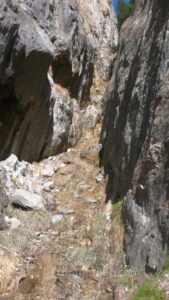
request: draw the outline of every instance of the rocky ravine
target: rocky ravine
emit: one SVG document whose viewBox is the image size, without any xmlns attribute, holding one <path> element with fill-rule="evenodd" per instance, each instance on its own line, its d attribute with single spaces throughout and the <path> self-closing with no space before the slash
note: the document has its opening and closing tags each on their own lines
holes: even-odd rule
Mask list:
<svg viewBox="0 0 169 300">
<path fill-rule="evenodd" d="M 86 1 L 58 1 L 21 1 L 17 0 L 7 1 L 3 0 L 0 4 L 0 78 L 0 159 L 4 159 L 14 152 L 19 157 L 28 161 L 35 161 L 47 156 L 56 154 L 65 148 L 79 137 L 71 127 L 72 121 L 74 127 L 80 127 L 76 115 L 80 113 L 77 102 L 84 107 L 90 102 L 93 95 L 96 102 L 101 100 L 101 92 L 98 87 L 102 84 L 102 90 L 106 86 L 111 74 L 113 58 L 112 48 L 117 45 L 118 38 L 116 26 L 116 19 L 110 1 L 94 1 L 93 6 Z M 72 101 L 73 97 L 77 101 Z M 90 17 L 94 14 L 95 18 Z M 99 84 L 97 79 L 99 75 Z"/>
<path fill-rule="evenodd" d="M 119 213 L 120 207 L 112 207 L 111 202 L 105 206 L 104 200 L 105 178 L 99 167 L 99 147 L 98 143 L 100 128 L 100 124 L 92 131 L 88 131 L 78 143 L 74 149 L 68 149 L 68 151 L 33 164 L 18 160 L 16 156 L 12 155 L 6 160 L 0 163 L 1 179 L 6 187 L 6 191 L 10 199 L 10 204 L 8 208 L 4 207 L 5 218 L 7 229 L 0 232 L 0 300 L 33 300 L 44 299 L 56 300 L 63 299 L 104 300 L 112 299 L 114 295 L 118 293 L 116 289 L 118 276 L 125 270 L 124 262 L 121 253 L 123 237 L 123 227 L 120 222 Z M 128 291 L 122 287 L 122 293 L 127 300 Z"/>
<path fill-rule="evenodd" d="M 107 107 L 103 125 L 101 139 L 103 146 L 101 156 L 106 172 L 110 175 L 107 187 L 107 198 L 114 201 L 124 197 L 123 211 L 122 212 L 125 225 L 125 237 L 124 246 L 126 253 L 126 260 L 129 265 L 136 267 L 143 266 L 147 271 L 154 272 L 159 270 L 164 263 L 169 244 L 169 207 L 168 203 L 169 193 L 168 170 L 168 140 L 169 118 L 168 84 L 169 76 L 168 64 L 169 54 L 168 48 L 169 42 L 169 5 L 168 1 L 152 1 L 136 1 L 136 9 L 134 15 L 127 20 L 122 26 L 120 44 L 114 73 L 105 96 Z"/>
</svg>

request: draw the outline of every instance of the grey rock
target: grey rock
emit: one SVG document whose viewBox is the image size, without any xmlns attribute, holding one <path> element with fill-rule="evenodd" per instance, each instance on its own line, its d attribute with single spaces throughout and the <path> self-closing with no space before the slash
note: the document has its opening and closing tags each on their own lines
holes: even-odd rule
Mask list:
<svg viewBox="0 0 169 300">
<path fill-rule="evenodd" d="M 0 213 L 0 231 L 3 230 L 7 229 L 7 223 L 6 223 L 4 215 Z"/>
<path fill-rule="evenodd" d="M 6 210 L 9 203 L 9 199 L 3 187 L 1 185 L 0 187 L 0 213 L 4 213 Z"/>
<path fill-rule="evenodd" d="M 9 169 L 13 169 L 15 172 L 18 164 L 18 159 L 16 155 L 12 154 L 6 159 L 5 163 L 8 168 L 9 166 Z"/>
<path fill-rule="evenodd" d="M 125 197 L 122 214 L 125 225 L 125 233 L 124 246 L 128 265 L 135 267 L 143 267 L 148 272 L 155 272 L 162 269 L 169 246 L 169 211 L 168 207 L 169 191 L 168 171 L 169 151 L 169 140 L 168 136 L 169 124 L 169 104 L 168 99 L 169 87 L 168 83 L 169 79 L 168 65 L 169 55 L 169 22 L 169 1 L 151 1 L 136 1 L 136 7 L 134 15 L 125 21 L 121 30 L 121 40 L 112 78 L 105 95 L 106 111 L 103 123 L 101 137 L 102 149 L 100 153 L 100 157 L 109 178 L 106 191 L 108 200 L 114 200 Z"/>
<path fill-rule="evenodd" d="M 54 224 L 56 224 L 60 222 L 64 219 L 63 215 L 59 214 L 55 215 L 51 217 L 51 222 Z"/>
<path fill-rule="evenodd" d="M 30 184 L 30 180 L 29 182 L 28 178 L 32 178 L 33 174 L 32 165 L 27 162 L 23 161 L 19 161 L 19 160 L 16 155 L 12 154 L 5 160 L 0 162 L 0 167 L 1 181 L 3 184 L 5 188 L 7 193 L 10 194 L 13 189 L 19 185 L 24 186 L 29 186 Z"/>
<path fill-rule="evenodd" d="M 102 174 L 98 174 L 96 177 L 96 182 L 98 183 L 102 183 L 104 180 L 104 176 Z"/>
<path fill-rule="evenodd" d="M 7 228 L 7 222 L 6 222 L 4 214 L 7 212 L 8 205 L 9 203 L 9 199 L 6 192 L 4 188 L 5 187 L 0 185 L 0 230 L 3 230 Z"/>
<path fill-rule="evenodd" d="M 83 125 L 84 129 L 93 129 L 95 128 L 97 123 L 100 118 L 100 112 L 96 109 L 94 105 L 89 105 L 87 108 L 83 117 Z"/>
<path fill-rule="evenodd" d="M 52 105 L 51 109 L 52 119 L 53 124 L 52 125 L 52 130 L 48 137 L 46 141 L 47 145 L 44 149 L 43 156 L 44 157 L 55 155 L 64 150 L 68 147 L 69 139 L 69 134 L 73 116 L 73 106 L 70 98 L 69 95 L 65 95 L 64 90 L 56 86 L 52 88 L 51 95 L 51 101 Z"/>
<path fill-rule="evenodd" d="M 36 194 L 34 194 L 22 189 L 18 189 L 11 195 L 11 199 L 12 203 L 26 209 L 39 210 L 45 210 L 44 203 L 44 199 L 40 196 Z"/>
<path fill-rule="evenodd" d="M 30 160 L 34 160 L 40 157 L 46 138 L 51 131 L 52 118 L 50 116 L 50 93 L 51 89 L 47 77 L 47 71 L 52 60 L 54 47 L 45 33 L 34 19 L 15 1 L 6 1 L 2 0 L 0 4 L 0 12 L 1 16 L 0 21 L 0 54 L 1 52 L 0 68 L 1 72 L 0 77 L 0 107 L 1 113 L 0 120 L 1 124 L 0 141 L 5 141 L 5 143 L 1 142 L 0 159 L 8 157 L 10 153 L 17 154 L 21 159 Z M 43 132 L 40 136 L 40 128 L 43 128 Z"/>
<path fill-rule="evenodd" d="M 72 100 L 73 108 L 73 114 L 72 121 L 69 133 L 69 144 L 70 146 L 75 145 L 78 140 L 79 140 L 82 135 L 82 131 L 83 123 L 82 114 L 80 108 L 80 107 L 75 99 Z"/>
</svg>

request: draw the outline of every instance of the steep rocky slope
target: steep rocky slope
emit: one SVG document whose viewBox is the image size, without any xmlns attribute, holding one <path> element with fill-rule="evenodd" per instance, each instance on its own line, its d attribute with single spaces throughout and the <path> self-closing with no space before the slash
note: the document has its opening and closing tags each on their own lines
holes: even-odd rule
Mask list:
<svg viewBox="0 0 169 300">
<path fill-rule="evenodd" d="M 2 0 L 0 4 L 0 52 L 1 56 L 0 63 L 0 136 L 0 159 L 4 159 L 11 153 L 17 154 L 20 158 L 31 161 L 53 154 L 57 153 L 65 148 L 69 142 L 69 134 L 75 106 L 70 98 L 74 97 L 79 101 L 90 102 L 90 90 L 93 83 L 94 75 L 95 61 L 98 51 L 102 61 L 101 66 L 97 63 L 99 71 L 102 75 L 103 81 L 107 81 L 111 73 L 112 61 L 112 47 L 117 45 L 117 37 L 116 20 L 109 1 L 95 1 L 95 6 L 83 1 L 83 5 L 73 0 L 67 1 L 21 1 L 17 0 L 7 1 Z M 86 9 L 92 14 L 94 12 L 98 19 L 96 24 L 94 18 L 86 18 Z M 102 25 L 97 26 L 98 22 Z"/>
<path fill-rule="evenodd" d="M 156 0 L 137 0 L 135 13 L 123 24 L 118 54 L 114 73 L 106 93 L 105 98 L 107 105 L 102 131 L 101 140 L 103 147 L 101 153 L 101 158 L 109 177 L 107 188 L 107 199 L 115 201 L 120 198 L 124 198 L 122 215 L 125 226 L 125 235 L 124 246 L 126 253 L 126 260 L 129 265 L 137 267 L 142 266 L 148 271 L 155 272 L 162 267 L 168 250 L 169 242 L 169 207 L 168 203 L 169 195 L 168 168 L 169 159 L 168 154 L 169 147 L 168 140 L 169 118 L 168 84 L 169 76 L 168 64 L 169 54 L 169 2 Z"/>
<path fill-rule="evenodd" d="M 31 200 L 36 200 L 34 193 L 38 193 L 43 199 L 46 210 L 31 210 L 22 210 L 12 206 L 8 207 L 8 219 L 5 215 L 8 222 L 8 230 L 0 232 L 0 300 L 33 300 L 38 299 L 47 300 L 72 299 L 76 300 L 83 299 L 107 300 L 113 298 L 113 292 L 116 288 L 118 276 L 125 268 L 121 254 L 123 235 L 123 227 L 120 221 L 119 214 L 120 206 L 112 206 L 110 202 L 106 206 L 103 200 L 104 194 L 105 179 L 102 172 L 99 168 L 99 141 L 100 123 L 96 128 L 87 132 L 74 148 L 68 151 L 33 164 L 18 161 L 17 157 L 12 155 L 6 160 L 0 163 L 0 169 L 8 170 L 8 174 L 4 176 L 8 192 L 16 193 L 16 189 L 28 190 L 31 195 Z M 21 192 L 24 198 L 25 193 Z"/>
</svg>

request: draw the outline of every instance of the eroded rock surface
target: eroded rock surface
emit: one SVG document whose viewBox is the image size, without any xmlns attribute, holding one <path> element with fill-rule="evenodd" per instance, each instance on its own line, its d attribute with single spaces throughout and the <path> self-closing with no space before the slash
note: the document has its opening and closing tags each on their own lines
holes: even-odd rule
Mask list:
<svg viewBox="0 0 169 300">
<path fill-rule="evenodd" d="M 28 0 L 26 2 L 27 6 L 40 25 L 47 33 L 55 47 L 54 61 L 53 66 L 53 74 L 54 80 L 69 90 L 71 96 L 77 98 L 82 101 L 85 100 L 89 101 L 90 93 L 90 89 L 93 84 L 94 72 L 102 79 L 99 83 L 110 80 L 111 70 L 112 72 L 113 49 L 118 45 L 118 37 L 116 19 L 112 6 L 111 1 L 107 0 L 95 0 L 91 2 L 86 0 L 72 0 L 36 1 Z"/>
<path fill-rule="evenodd" d="M 107 199 L 116 200 L 124 196 L 123 217 L 125 225 L 125 242 L 126 260 L 129 265 L 137 267 L 142 266 L 148 271 L 155 272 L 161 268 L 168 250 L 169 240 L 168 232 L 169 228 L 169 208 L 168 203 L 169 193 L 168 170 L 168 140 L 169 118 L 168 84 L 169 76 L 168 64 L 169 54 L 168 48 L 169 42 L 169 5 L 168 1 L 136 1 L 136 9 L 134 15 L 124 23 L 121 32 L 121 40 L 114 73 L 105 97 L 107 104 L 106 114 L 104 120 L 101 139 L 103 146 L 101 156 L 106 172 L 110 175 L 107 187 Z"/>
<path fill-rule="evenodd" d="M 16 0 L 8 1 L 2 0 L 0 6 L 0 80 L 0 140 L 1 144 L 0 151 L 0 159 L 4 159 L 14 152 L 19 158 L 29 161 L 35 161 L 49 155 L 58 153 L 66 148 L 70 141 L 69 136 L 74 110 L 71 98 L 73 97 L 82 102 L 90 101 L 90 90 L 93 83 L 95 62 L 101 76 L 106 83 L 110 76 L 112 67 L 112 47 L 117 44 L 117 37 L 116 20 L 109 1 L 95 1 L 92 5 L 87 2 L 68 0 L 70 1 L 24 1 Z M 94 12 L 97 20 L 91 17 Z"/>
</svg>

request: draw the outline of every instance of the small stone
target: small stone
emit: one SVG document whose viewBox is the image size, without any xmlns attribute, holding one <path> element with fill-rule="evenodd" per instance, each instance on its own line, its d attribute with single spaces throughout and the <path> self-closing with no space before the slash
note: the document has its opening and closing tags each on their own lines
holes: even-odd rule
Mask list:
<svg viewBox="0 0 169 300">
<path fill-rule="evenodd" d="M 42 175 L 45 177 L 52 177 L 54 174 L 54 168 L 52 166 L 46 165 L 42 172 Z"/>
<path fill-rule="evenodd" d="M 61 212 L 59 213 L 70 215 L 70 214 L 74 214 L 75 212 L 75 210 L 63 208 L 59 210 Z M 58 209 L 59 209 L 59 208 L 58 207 Z"/>
<path fill-rule="evenodd" d="M 93 204 L 97 203 L 97 200 L 95 199 L 89 198 L 87 199 L 86 199 L 88 203 Z"/>
<path fill-rule="evenodd" d="M 41 194 L 44 188 L 42 185 L 38 185 L 34 188 L 34 192 L 37 194 Z M 30 189 L 29 191 L 31 192 Z"/>
<path fill-rule="evenodd" d="M 79 189 L 83 191 L 88 190 L 92 187 L 91 186 L 87 184 L 81 184 L 79 187 Z"/>
<path fill-rule="evenodd" d="M 10 224 L 10 218 L 7 216 L 3 217 L 5 218 L 5 222 L 8 224 Z"/>
<path fill-rule="evenodd" d="M 56 224 L 62 221 L 64 217 L 62 216 L 64 215 L 58 214 L 51 217 L 51 222 L 54 224 Z"/>
<path fill-rule="evenodd" d="M 13 217 L 14 218 L 10 218 L 10 222 L 11 224 L 10 228 L 12 229 L 16 229 L 20 227 L 22 224 L 21 223 L 17 218 Z"/>
<path fill-rule="evenodd" d="M 68 148 L 67 151 L 67 153 L 69 153 L 73 151 L 73 149 L 72 148 Z"/>
<path fill-rule="evenodd" d="M 96 182 L 99 183 L 103 182 L 104 180 L 104 176 L 101 174 L 100 174 L 96 176 Z"/>
<path fill-rule="evenodd" d="M 66 167 L 67 164 L 63 163 L 61 163 L 59 168 L 61 169 L 62 168 Z"/>
<path fill-rule="evenodd" d="M 43 188 L 44 191 L 49 191 L 54 188 L 54 185 L 52 181 L 51 181 L 44 183 Z"/>
</svg>

